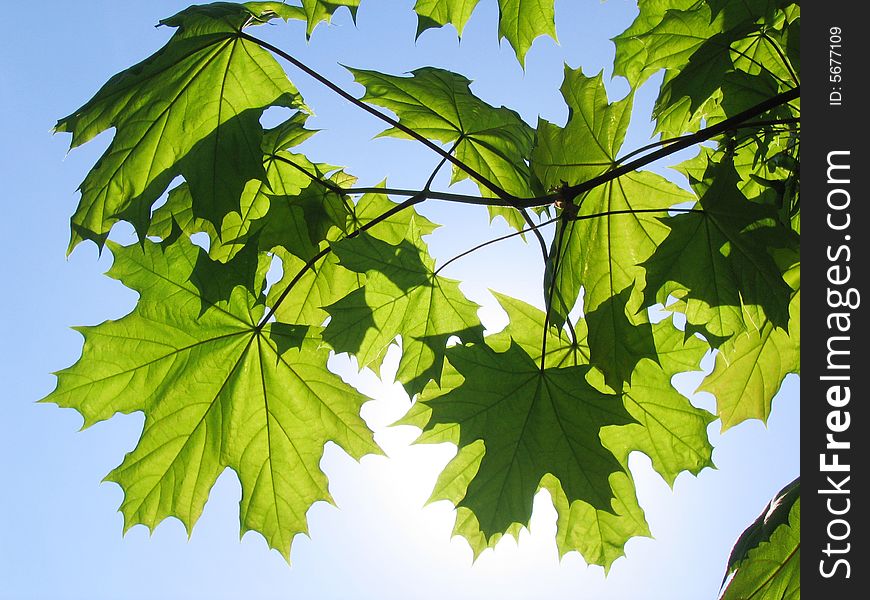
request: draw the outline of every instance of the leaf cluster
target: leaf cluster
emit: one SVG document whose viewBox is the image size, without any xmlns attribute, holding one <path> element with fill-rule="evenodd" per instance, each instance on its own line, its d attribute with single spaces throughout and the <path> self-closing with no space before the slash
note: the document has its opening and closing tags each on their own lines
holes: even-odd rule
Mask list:
<svg viewBox="0 0 870 600">
<path fill-rule="evenodd" d="M 319 461 L 329 440 L 356 458 L 380 451 L 358 410 L 366 399 L 325 367 L 330 353 L 348 353 L 376 372 L 389 347 L 398 344 L 402 352 L 396 377 L 416 402 L 401 423 L 421 428 L 420 443 L 454 442 L 459 450 L 437 482 L 432 499 L 447 499 L 457 507 L 456 530 L 479 552 L 529 523 L 533 495 L 545 488 L 557 509 L 557 547 L 608 569 L 630 537 L 650 535 L 627 464 L 630 452 L 644 452 L 665 481 L 712 466 L 707 426 L 718 417 L 725 429 L 750 418 L 765 419 L 784 376 L 799 371 L 800 266 L 798 5 L 788 1 L 641 0 L 636 21 L 616 39 L 615 73 L 628 79 L 632 91 L 620 101 L 609 101 L 603 78 L 566 67 L 561 91 L 570 114 L 563 127 L 541 119 L 533 127 L 507 107 L 494 107 L 474 95 L 465 76 L 429 66 L 401 76 L 353 68 L 366 95 L 354 98 L 285 52 L 253 36 L 254 27 L 274 19 L 303 19 L 308 34 L 343 5 L 355 12 L 359 1 L 304 0 L 297 6 L 274 2 L 220 3 L 191 7 L 160 23 L 175 30 L 163 49 L 109 80 L 85 105 L 57 123 L 56 131 L 71 133 L 73 147 L 114 128 L 111 145 L 86 176 L 72 221 L 70 249 L 89 239 L 115 255 L 109 275 L 140 294 L 135 310 L 122 319 L 84 329 L 83 358 L 58 374 L 58 388 L 44 400 L 79 410 L 88 425 L 116 414 L 143 411 L 146 426 L 135 450 L 108 476 L 124 490 L 125 527 L 176 517 L 192 529 L 220 472 L 231 467 L 241 480 L 241 528 L 258 531 L 287 558 L 294 535 L 306 531 L 305 514 L 314 501 L 331 501 Z M 428 199 L 482 205 L 541 246 L 543 310 L 498 294 L 510 323 L 502 332 L 486 336 L 476 309 L 454 280 L 442 276 L 423 239 L 437 227 L 414 209 Z M 395 190 L 382 183 L 361 185 L 344 169 L 311 161 L 298 148 L 314 132 L 305 126 L 310 109 L 277 58 L 282 58 L 388 125 L 383 133 L 430 147 L 439 162 L 417 190 Z M 507 39 L 520 61 L 538 35 L 555 36 L 553 1 L 499 0 L 499 35 Z M 662 69 L 663 75 L 654 115 L 659 140 L 627 153 L 623 146 L 637 88 Z M 716 350 L 716 366 L 700 387 L 717 397 L 716 415 L 696 407 L 670 384 L 674 374 L 698 369 L 703 354 Z M 417 0 L 418 32 L 452 23 L 460 33 L 477 2 Z M 683 187 L 643 167 L 691 144 L 699 154 L 677 167 L 689 183 Z M 478 197 L 430 189 L 436 173 L 450 162 L 453 182 L 470 178 L 480 190 Z M 133 224 L 140 242 L 125 247 L 106 240 L 118 220 Z M 264 128 L 260 118 L 269 107 L 283 107 L 291 115 L 276 127 Z M 649 315 L 663 307 L 677 315 L 653 322 Z M 280 280 L 267 285 L 266 273 L 280 264 Z M 207 250 L 190 241 L 205 233 Z"/>
</svg>

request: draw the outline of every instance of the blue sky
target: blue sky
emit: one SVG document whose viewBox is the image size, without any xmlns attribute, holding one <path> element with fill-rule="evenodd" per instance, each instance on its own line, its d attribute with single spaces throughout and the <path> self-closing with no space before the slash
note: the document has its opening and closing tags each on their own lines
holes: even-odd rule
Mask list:
<svg viewBox="0 0 870 600">
<path fill-rule="evenodd" d="M 76 187 L 109 141 L 107 134 L 67 155 L 68 136 L 49 133 L 56 120 L 84 103 L 108 77 L 155 51 L 171 32 L 151 25 L 186 6 L 169 0 L 144 3 L 52 0 L 17 16 L 0 43 L 0 178 L 4 185 L 4 235 L 0 237 L 1 315 L 0 377 L 4 383 L 0 403 L 0 599 L 108 598 L 533 598 L 551 596 L 620 600 L 716 598 L 731 544 L 772 495 L 799 473 L 798 379 L 790 377 L 774 404 L 769 423 L 747 422 L 720 436 L 718 420 L 709 426 L 717 469 L 678 477 L 673 490 L 651 470 L 648 458 L 636 454 L 630 461 L 654 539 L 633 539 L 606 579 L 601 567 L 588 567 L 576 553 L 559 560 L 553 539 L 555 515 L 545 493 L 537 497 L 531 530 L 484 553 L 475 563 L 464 539 L 451 539 L 452 511 L 445 502 L 424 506 L 438 471 L 453 454 L 449 446 L 411 447 L 412 428 L 386 428 L 410 403 L 400 388 L 366 373 L 358 375 L 339 357 L 332 364 L 374 399 L 363 412 L 389 456 L 353 460 L 329 445 L 323 461 L 338 508 L 318 503 L 309 512 L 311 537 L 294 540 L 291 567 L 256 534 L 238 535 L 239 486 L 231 472 L 223 473 L 190 540 L 179 522 L 168 519 L 151 535 L 140 525 L 122 536 L 121 489 L 101 480 L 134 446 L 142 425 L 142 415 L 119 416 L 80 433 L 81 418 L 72 411 L 34 403 L 55 387 L 52 374 L 78 359 L 82 337 L 69 327 L 120 317 L 132 308 L 136 295 L 103 275 L 112 257 L 84 244 L 67 259 L 68 220 L 78 200 Z M 627 0 L 557 1 L 558 44 L 543 37 L 530 49 L 524 73 L 507 45 L 497 46 L 495 1 L 482 0 L 459 43 L 452 28 L 424 33 L 416 43 L 412 1 L 366 2 L 355 26 L 343 9 L 330 27 L 320 26 L 307 44 L 299 24 L 271 26 L 259 32 L 357 95 L 362 91 L 340 64 L 399 74 L 430 63 L 459 72 L 474 80 L 473 91 L 494 105 L 506 104 L 533 125 L 539 116 L 561 124 L 567 113 L 558 91 L 564 64 L 608 77 L 614 49 L 609 39 L 632 21 L 636 8 Z M 419 187 L 438 159 L 412 142 L 373 138 L 383 126 L 295 72 L 289 72 L 317 113 L 310 126 L 325 129 L 304 147 L 312 159 L 346 166 L 366 185 L 386 179 L 392 187 Z M 487 289 L 505 292 L 540 305 L 540 258 L 535 247 L 514 239 L 454 263 L 444 275 L 467 281 L 462 290 L 485 307 L 482 314 L 489 328 L 499 329 L 503 319 Z M 467 248 L 472 237 L 494 237 L 509 231 L 498 221 L 488 231 L 485 210 L 433 203 L 420 211 L 444 226 L 429 238 L 431 253 L 442 261 Z M 641 93 L 625 150 L 648 142 L 650 93 Z M 607 81 L 613 100 L 626 93 L 624 81 Z M 682 376 L 681 389 L 693 390 L 701 375 Z M 710 396 L 694 396 L 696 404 L 712 409 Z M 446 172 L 435 185 L 447 186 Z"/>
</svg>

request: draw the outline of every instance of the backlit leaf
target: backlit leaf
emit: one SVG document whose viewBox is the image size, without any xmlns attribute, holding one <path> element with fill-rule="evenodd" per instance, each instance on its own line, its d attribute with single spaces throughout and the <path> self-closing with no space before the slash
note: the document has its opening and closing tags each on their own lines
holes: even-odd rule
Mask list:
<svg viewBox="0 0 870 600">
<path fill-rule="evenodd" d="M 70 250 L 85 238 L 102 245 L 113 223 L 123 218 L 133 223 L 142 236 L 147 231 L 151 207 L 177 175 L 184 176 L 191 188 L 193 214 L 220 227 L 224 215 L 239 208 L 239 199 L 248 180 L 265 178 L 261 148 L 263 132 L 259 119 L 264 109 L 272 105 L 301 106 L 300 96 L 274 58 L 255 44 L 240 37 L 241 27 L 276 16 L 269 3 L 244 5 L 226 4 L 192 7 L 160 23 L 179 28 L 166 45 L 151 57 L 111 78 L 94 97 L 74 113 L 58 122 L 55 131 L 73 133 L 72 148 L 81 145 L 108 128 L 116 129 L 112 143 L 79 187 L 83 196 L 71 222 L 73 231 Z"/>
<path fill-rule="evenodd" d="M 474 95 L 469 88 L 471 81 L 458 74 L 426 66 L 412 72 L 411 77 L 399 77 L 365 70 L 351 69 L 356 81 L 365 86 L 366 90 L 363 100 L 395 112 L 401 124 L 410 128 L 432 140 L 455 147 L 454 156 L 511 195 L 518 197 L 529 197 L 534 195 L 527 162 L 532 147 L 534 132 L 515 112 L 504 107 L 495 108 Z M 523 221 L 510 217 L 512 209 L 491 206 L 491 216 L 502 215 L 515 227 Z M 470 177 L 467 173 L 454 166 L 451 184 Z M 405 133 L 392 127 L 380 135 L 407 137 Z M 494 197 L 494 193 L 477 180 L 482 196 Z"/>
<path fill-rule="evenodd" d="M 525 55 L 536 38 L 544 34 L 556 40 L 554 0 L 498 0 L 499 10 L 499 38 L 506 38 L 513 49 L 520 63 L 524 64 Z M 478 0 L 416 0 L 414 9 L 418 16 L 417 35 L 430 28 L 443 26 L 449 23 L 455 26 L 460 37 L 467 21 L 478 4 Z"/>
<path fill-rule="evenodd" d="M 366 276 L 365 285 L 325 308 L 332 318 L 324 331 L 324 339 L 338 352 L 352 352 L 361 365 L 377 369 L 386 351 L 398 335 L 402 335 L 402 353 L 396 377 L 411 396 L 421 391 L 431 379 L 439 382 L 448 340 L 454 336 L 467 340 L 481 339 L 483 328 L 477 317 L 478 305 L 466 299 L 456 281 L 435 275 L 434 265 L 417 233 L 409 237 L 416 242 L 405 240 L 397 245 L 389 244 L 367 233 L 338 243 L 334 247 L 343 267 Z M 412 220 L 411 230 L 417 230 Z"/>
<path fill-rule="evenodd" d="M 238 475 L 242 490 L 240 509 L 242 531 L 258 531 L 287 558 L 293 536 L 307 531 L 305 513 L 316 500 L 331 501 L 326 478 L 319 466 L 325 443 L 332 440 L 356 458 L 379 450 L 358 412 L 364 399 L 324 366 L 328 353 L 316 327 L 278 323 L 257 325 L 264 312 L 261 301 L 244 286 L 235 286 L 227 299 L 215 300 L 202 295 L 195 279 L 195 266 L 205 252 L 182 239 L 166 247 L 151 242 L 125 247 L 111 245 L 116 261 L 108 274 L 141 293 L 136 309 L 122 319 L 82 329 L 86 341 L 81 361 L 58 374 L 58 388 L 44 400 L 80 411 L 87 426 L 121 412 L 143 411 L 146 423 L 138 445 L 107 478 L 122 487 L 125 529 L 141 523 L 152 529 L 167 517 L 176 516 L 190 532 L 201 513 L 215 480 L 228 466 Z"/>
<path fill-rule="evenodd" d="M 669 294 L 682 299 L 679 310 L 685 312 L 690 323 L 704 327 L 716 336 L 726 336 L 757 327 L 766 320 L 782 328 L 788 323 L 788 304 L 791 293 L 769 249 L 773 247 L 788 247 L 796 242 L 789 231 L 777 223 L 773 208 L 746 200 L 737 190 L 738 176 L 729 161 L 724 160 L 718 164 L 710 164 L 702 181 L 693 181 L 700 198 L 696 208 L 700 211 L 663 218 L 672 231 L 644 264 L 647 273 L 646 304 L 651 304 L 654 298 L 663 303 Z"/>
<path fill-rule="evenodd" d="M 745 558 L 736 564 L 733 577 L 722 595 L 720 600 L 739 600 L 747 598 L 761 598 L 775 600 L 796 600 L 800 598 L 800 496 L 793 500 L 787 514 L 787 520 L 776 528 L 769 537 L 748 551 Z M 782 509 L 772 507 L 774 514 Z"/>
<path fill-rule="evenodd" d="M 497 353 L 480 344 L 472 346 L 456 346 L 447 351 L 450 363 L 464 379 L 462 384 L 441 395 L 422 400 L 433 411 L 427 429 L 439 424 L 458 424 L 460 448 L 482 439 L 486 450 L 479 467 L 459 505 L 473 511 L 486 538 L 505 531 L 513 522 L 527 525 L 531 514 L 532 499 L 544 475 L 549 473 L 558 478 L 569 502 L 581 500 L 598 509 L 609 509 L 613 495 L 609 480 L 611 474 L 623 470 L 616 458 L 601 445 L 597 432 L 602 426 L 626 424 L 632 421 L 618 397 L 595 390 L 585 379 L 588 366 L 542 369 L 516 344 L 503 353 Z"/>
</svg>

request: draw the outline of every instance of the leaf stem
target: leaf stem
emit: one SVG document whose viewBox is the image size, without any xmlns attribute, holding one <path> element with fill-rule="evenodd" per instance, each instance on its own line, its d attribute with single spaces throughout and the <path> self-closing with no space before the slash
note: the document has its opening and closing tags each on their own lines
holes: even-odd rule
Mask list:
<svg viewBox="0 0 870 600">
<path fill-rule="evenodd" d="M 426 146 L 468 174 L 482 185 L 502 199 L 508 200 L 513 199 L 512 195 L 477 171 L 416 131 L 410 128 L 377 109 L 358 99 L 322 75 L 283 50 L 263 40 L 241 31 L 239 36 L 281 57 L 323 85 L 349 102 L 404 133 Z"/>
<path fill-rule="evenodd" d="M 656 141 L 634 150 L 616 160 L 614 164 L 618 165 L 633 157 L 648 151 L 654 148 L 677 142 L 686 137 L 691 136 L 695 134 L 687 134 L 689 135 L 663 139 Z M 759 127 L 764 127 L 783 124 L 799 123 L 799 118 L 784 118 L 782 119 L 774 119 L 764 120 L 741 124 L 737 125 L 728 131 L 733 131 L 739 129 Z"/>
<path fill-rule="evenodd" d="M 695 144 L 703 142 L 735 127 L 735 126 L 801 96 L 799 86 L 777 95 L 716 124 L 682 137 L 665 147 L 630 162 L 624 163 L 605 173 L 580 183 L 562 188 L 559 192 L 536 198 L 518 200 L 518 204 L 527 207 L 549 204 L 560 198 L 564 201 L 571 201 L 577 196 L 624 175 Z"/>
<path fill-rule="evenodd" d="M 311 269 L 318 261 L 328 255 L 332 250 L 332 246 L 326 246 L 306 262 L 304 266 L 300 269 L 275 301 L 266 314 L 257 326 L 260 330 L 272 317 L 278 308 L 293 288 L 307 271 Z M 417 195 L 409 198 L 378 216 L 347 235 L 344 239 L 351 239 L 356 237 L 362 233 L 398 213 L 425 200 L 425 196 L 421 195 Z"/>
<path fill-rule="evenodd" d="M 775 39 L 768 35 L 767 31 L 762 31 L 761 36 L 764 39 L 773 47 L 793 81 L 796 85 L 799 81 L 796 73 L 793 69 L 789 60 L 783 51 L 779 43 Z"/>
<path fill-rule="evenodd" d="M 553 218 L 538 224 L 530 226 L 518 231 L 492 239 L 477 245 L 455 256 L 448 260 L 434 271 L 434 275 L 438 275 L 439 272 L 455 261 L 489 245 L 528 233 L 534 230 L 556 222 L 560 217 Z"/>
<path fill-rule="evenodd" d="M 545 313 L 542 334 L 540 368 L 540 372 L 544 373 L 546 362 L 547 336 L 550 323 L 550 316 L 553 309 L 553 300 L 555 292 L 558 269 L 560 265 L 561 253 L 566 229 L 569 224 L 569 215 L 566 211 L 559 216 L 562 222 L 562 226 L 559 231 L 558 239 L 555 246 L 555 256 L 552 263 L 553 267 L 547 298 L 545 300 Z M 565 318 L 567 322 L 569 318 L 568 315 L 569 309 L 565 306 Z M 565 305 L 564 299 L 560 296 L 563 306 Z"/>
</svg>

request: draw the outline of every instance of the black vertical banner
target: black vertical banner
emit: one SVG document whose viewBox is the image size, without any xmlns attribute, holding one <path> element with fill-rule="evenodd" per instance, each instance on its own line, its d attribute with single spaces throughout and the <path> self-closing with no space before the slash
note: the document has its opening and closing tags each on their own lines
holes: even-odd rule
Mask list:
<svg viewBox="0 0 870 600">
<path fill-rule="evenodd" d="M 870 418 L 866 407 L 870 389 L 870 352 L 867 331 L 870 291 L 867 287 L 869 263 L 870 218 L 866 182 L 870 174 L 867 150 L 867 109 L 870 98 L 865 82 L 870 61 L 865 3 L 833 0 L 825 2 L 814 1 L 803 4 L 801 30 L 801 160 L 800 169 L 802 205 L 802 290 L 801 441 L 802 502 L 801 547 L 801 586 L 806 598 L 856 599 L 868 597 L 870 571 L 866 522 L 868 478 L 866 466 L 870 443 Z"/>
</svg>

